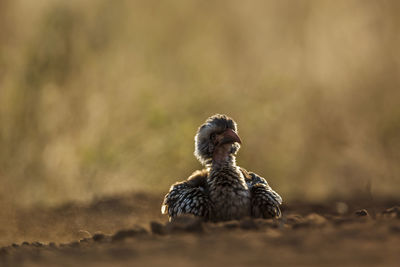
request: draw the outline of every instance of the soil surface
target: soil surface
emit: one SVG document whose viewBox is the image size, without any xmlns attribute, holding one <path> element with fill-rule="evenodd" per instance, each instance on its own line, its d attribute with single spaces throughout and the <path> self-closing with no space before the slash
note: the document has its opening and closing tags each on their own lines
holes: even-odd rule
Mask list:
<svg viewBox="0 0 400 267">
<path fill-rule="evenodd" d="M 96 200 L 88 204 L 71 203 L 53 209 L 35 208 L 10 212 L 2 215 L 0 229 L 0 266 L 158 266 L 268 266 L 399 266 L 400 258 L 400 200 L 375 200 L 359 199 L 343 201 L 328 201 L 324 203 L 306 203 L 293 201 L 283 206 L 283 217 L 278 220 L 248 219 L 218 223 L 205 223 L 193 217 L 188 216 L 182 217 L 171 223 L 160 212 L 161 196 L 156 196 L 142 193 L 129 195 L 110 197 Z"/>
</svg>

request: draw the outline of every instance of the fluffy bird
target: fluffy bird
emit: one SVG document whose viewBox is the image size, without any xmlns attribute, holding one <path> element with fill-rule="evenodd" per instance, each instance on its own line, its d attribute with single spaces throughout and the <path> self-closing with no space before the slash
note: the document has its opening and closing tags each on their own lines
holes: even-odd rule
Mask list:
<svg viewBox="0 0 400 267">
<path fill-rule="evenodd" d="M 238 135 L 237 126 L 234 120 L 225 115 L 216 114 L 207 119 L 204 124 L 200 126 L 195 137 L 195 156 L 205 168 L 192 174 L 187 180 L 173 184 L 164 199 L 161 210 L 163 214 L 168 214 L 170 221 L 182 214 L 191 214 L 213 222 L 240 219 L 249 216 L 257 218 L 278 218 L 282 215 L 279 207 L 282 203 L 282 198 L 270 187 L 265 179 L 236 165 L 236 160 L 235 156 L 239 149 L 242 142 Z"/>
</svg>

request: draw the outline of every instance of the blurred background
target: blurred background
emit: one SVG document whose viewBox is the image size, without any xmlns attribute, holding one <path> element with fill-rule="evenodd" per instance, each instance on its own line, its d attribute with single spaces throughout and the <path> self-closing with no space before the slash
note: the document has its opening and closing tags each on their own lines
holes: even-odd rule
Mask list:
<svg viewBox="0 0 400 267">
<path fill-rule="evenodd" d="M 244 143 L 238 155 L 238 164 L 267 178 L 270 184 L 288 201 L 296 199 L 320 200 L 364 194 L 376 197 L 398 196 L 400 181 L 400 34 L 399 1 L 188 1 L 120 1 L 0 0 L 0 205 L 23 206 L 41 205 L 52 206 L 68 201 L 88 201 L 99 196 L 133 192 L 151 192 L 164 195 L 172 182 L 184 179 L 201 166 L 193 156 L 195 131 L 208 116 L 217 113 L 224 113 L 237 120 L 240 135 Z"/>
</svg>

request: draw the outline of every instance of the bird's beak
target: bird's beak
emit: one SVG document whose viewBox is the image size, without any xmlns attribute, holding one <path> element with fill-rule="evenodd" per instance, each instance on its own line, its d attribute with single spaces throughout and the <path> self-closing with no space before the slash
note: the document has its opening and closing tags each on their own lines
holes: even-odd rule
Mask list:
<svg viewBox="0 0 400 267">
<path fill-rule="evenodd" d="M 242 143 L 240 138 L 236 132 L 231 129 L 227 129 L 224 133 L 221 134 L 222 139 L 219 143 L 219 145 L 227 144 L 228 143 L 234 143 L 236 142 L 240 144 Z"/>
</svg>

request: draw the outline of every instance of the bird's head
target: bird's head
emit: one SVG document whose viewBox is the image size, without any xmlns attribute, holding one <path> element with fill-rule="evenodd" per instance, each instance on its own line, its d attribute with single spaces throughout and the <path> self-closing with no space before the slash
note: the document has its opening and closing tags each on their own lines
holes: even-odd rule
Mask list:
<svg viewBox="0 0 400 267">
<path fill-rule="evenodd" d="M 237 125 L 235 121 L 227 116 L 225 115 L 217 114 L 208 118 L 199 128 L 195 137 L 195 155 L 200 162 L 205 165 L 209 165 L 214 160 L 218 160 L 222 157 L 236 154 L 240 147 L 241 140 L 237 133 Z"/>
</svg>

